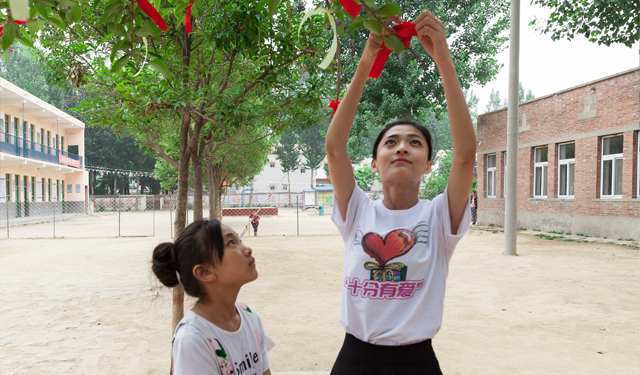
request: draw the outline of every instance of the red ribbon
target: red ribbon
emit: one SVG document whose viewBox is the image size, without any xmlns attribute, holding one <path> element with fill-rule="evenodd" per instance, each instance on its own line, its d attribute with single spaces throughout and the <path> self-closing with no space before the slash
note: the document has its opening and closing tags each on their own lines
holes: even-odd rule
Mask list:
<svg viewBox="0 0 640 375">
<path fill-rule="evenodd" d="M 355 19 L 362 10 L 363 9 L 361 5 L 357 4 L 354 0 L 339 0 L 340 3 L 347 12 Z M 333 1 L 335 0 L 330 0 Z"/>
<path fill-rule="evenodd" d="M 386 47 L 387 46 L 383 43 L 370 72 L 368 77 L 376 79 L 379 78 L 388 58 L 392 51 Z M 404 44 L 405 48 L 408 48 L 412 37 L 417 35 L 414 24 L 410 22 L 404 22 L 404 23 L 397 25 L 392 26 L 396 31 L 396 36 L 399 37 Z"/>
<path fill-rule="evenodd" d="M 336 101 L 332 99 L 331 104 L 330 102 L 329 107 L 333 109 L 333 114 L 334 116 L 336 112 L 339 104 L 340 104 L 341 101 L 339 99 L 336 103 Z"/>
<path fill-rule="evenodd" d="M 191 18 L 191 12 L 194 0 L 190 0 L 189 4 L 186 9 L 185 20 L 185 27 L 186 33 L 191 33 L 192 31 Z"/>
<path fill-rule="evenodd" d="M 142 11 L 150 17 L 158 26 L 162 31 L 166 31 L 168 29 L 167 25 L 162 17 L 156 9 L 146 0 L 137 0 L 137 2 Z"/>
</svg>

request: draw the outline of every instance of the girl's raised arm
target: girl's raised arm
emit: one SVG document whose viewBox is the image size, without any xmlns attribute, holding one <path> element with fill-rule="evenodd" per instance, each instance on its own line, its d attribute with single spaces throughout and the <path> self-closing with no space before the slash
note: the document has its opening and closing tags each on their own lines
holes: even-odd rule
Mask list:
<svg viewBox="0 0 640 375">
<path fill-rule="evenodd" d="M 342 219 L 346 220 L 347 207 L 355 184 L 355 180 L 351 163 L 347 153 L 347 141 L 364 87 L 382 41 L 382 35 L 371 33 L 355 74 L 334 116 L 327 132 L 325 145 L 330 174 L 334 190 L 335 198 L 338 202 Z"/>
<path fill-rule="evenodd" d="M 431 12 L 423 11 L 415 21 L 418 38 L 426 51 L 434 60 L 442 78 L 446 98 L 453 143 L 453 159 L 447 189 L 452 233 L 457 234 L 460 222 L 469 203 L 469 193 L 471 189 L 473 178 L 473 170 L 475 162 L 476 144 L 475 132 L 469 112 L 455 69 L 446 40 L 444 25 Z"/>
</svg>

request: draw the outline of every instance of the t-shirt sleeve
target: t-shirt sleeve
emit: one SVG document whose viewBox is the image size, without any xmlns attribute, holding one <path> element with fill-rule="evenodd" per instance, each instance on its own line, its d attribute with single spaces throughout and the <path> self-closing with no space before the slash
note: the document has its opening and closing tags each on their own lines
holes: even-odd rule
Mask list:
<svg viewBox="0 0 640 375">
<path fill-rule="evenodd" d="M 471 217 L 470 210 L 470 205 L 466 204 L 464 213 L 458 226 L 457 234 L 452 234 L 448 195 L 448 186 L 442 194 L 438 195 L 433 201 L 434 206 L 439 224 L 439 234 L 446 245 L 447 257 L 451 256 L 458 242 L 468 230 L 470 226 Z"/>
<path fill-rule="evenodd" d="M 257 313 L 254 312 L 258 322 L 260 338 L 262 363 L 262 374 L 270 368 L 268 355 L 268 351 L 269 351 L 275 346 L 275 342 L 271 338 L 265 331 L 261 320 Z"/>
<path fill-rule="evenodd" d="M 208 344 L 204 335 L 195 327 L 186 324 L 179 329 L 172 346 L 173 368 L 172 375 L 210 374 L 220 375 L 219 366 L 215 361 L 213 350 Z"/>
<path fill-rule="evenodd" d="M 331 218 L 346 243 L 353 233 L 353 231 L 363 204 L 366 204 L 369 199 L 356 182 L 347 207 L 346 220 L 342 220 L 342 216 L 340 212 L 340 207 L 338 202 L 334 195 L 332 214 Z"/>
</svg>

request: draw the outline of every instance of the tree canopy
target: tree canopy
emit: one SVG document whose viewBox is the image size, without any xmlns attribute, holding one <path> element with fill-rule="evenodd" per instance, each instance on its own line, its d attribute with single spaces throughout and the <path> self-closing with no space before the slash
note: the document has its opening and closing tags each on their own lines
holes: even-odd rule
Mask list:
<svg viewBox="0 0 640 375">
<path fill-rule="evenodd" d="M 537 30 L 544 34 L 549 34 L 553 40 L 566 39 L 571 40 L 578 35 L 584 36 L 591 42 L 608 46 L 612 44 L 622 44 L 630 48 L 640 39 L 640 14 L 638 2 L 633 0 L 599 0 L 595 1 L 581 0 L 532 0 L 531 3 L 552 10 L 548 19 L 536 18 L 531 23 Z"/>
</svg>

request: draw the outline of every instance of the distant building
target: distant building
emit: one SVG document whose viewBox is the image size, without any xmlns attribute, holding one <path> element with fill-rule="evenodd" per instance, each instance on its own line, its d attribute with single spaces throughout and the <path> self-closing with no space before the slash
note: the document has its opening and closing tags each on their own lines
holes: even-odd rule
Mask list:
<svg viewBox="0 0 640 375">
<path fill-rule="evenodd" d="M 5 80 L 0 78 L 0 202 L 3 206 L 2 217 L 7 212 L 12 218 L 49 215 L 54 212 L 69 212 L 71 205 L 51 204 L 58 202 L 85 202 L 88 192 L 88 174 L 85 169 L 86 163 L 84 156 L 84 123 Z M 73 209 L 84 211 L 85 204 L 75 204 Z"/>
<path fill-rule="evenodd" d="M 640 125 L 640 69 L 636 68 L 519 104 L 518 192 L 518 226 L 533 229 L 551 230 L 617 238 L 638 238 L 640 230 L 640 148 L 638 140 Z M 507 108 L 478 116 L 478 191 L 479 195 L 478 220 L 480 224 L 504 225 L 507 124 Z"/>
</svg>

